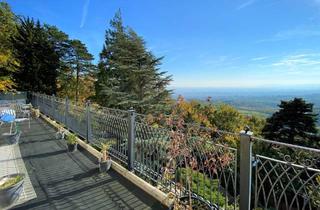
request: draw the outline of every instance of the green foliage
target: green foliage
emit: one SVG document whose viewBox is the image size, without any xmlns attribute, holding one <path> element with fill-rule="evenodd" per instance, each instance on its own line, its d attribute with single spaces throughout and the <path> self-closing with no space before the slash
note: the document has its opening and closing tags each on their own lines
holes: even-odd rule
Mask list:
<svg viewBox="0 0 320 210">
<path fill-rule="evenodd" d="M 111 147 L 112 146 L 116 144 L 116 139 L 99 139 L 100 144 L 99 147 L 100 148 L 103 155 L 102 158 L 103 161 L 106 161 L 109 156 L 109 150 Z"/>
<path fill-rule="evenodd" d="M 14 54 L 14 50 L 13 46 L 11 42 L 12 37 L 18 32 L 16 28 L 17 22 L 14 14 L 11 10 L 9 5 L 4 2 L 0 2 L 0 91 L 7 91 L 11 90 L 16 86 L 12 77 L 12 73 L 15 72 L 19 64 Z"/>
<path fill-rule="evenodd" d="M 88 51 L 85 45 L 79 40 L 70 40 L 70 48 L 71 48 L 68 60 L 69 62 L 69 66 L 71 70 L 72 75 L 76 76 L 75 77 L 75 90 L 74 88 L 75 95 L 75 101 L 78 102 L 79 98 L 80 87 L 81 77 L 83 77 L 90 73 L 94 68 L 92 63 L 93 57 Z"/>
<path fill-rule="evenodd" d="M 244 118 L 244 124 L 250 127 L 250 130 L 253 131 L 254 135 L 257 136 L 261 136 L 262 130 L 265 125 L 266 121 L 265 118 L 261 117 L 258 115 L 245 115 Z"/>
<path fill-rule="evenodd" d="M 70 52 L 70 48 L 69 37 L 67 34 L 60 30 L 55 26 L 47 25 L 49 24 L 44 24 L 43 29 L 44 27 L 44 29 L 48 35 L 49 40 L 53 43 L 55 51 L 59 56 L 61 63 L 60 65 L 63 66 L 66 62 L 68 60 L 67 57 Z"/>
<path fill-rule="evenodd" d="M 186 101 L 183 97 L 179 97 L 176 105 L 179 114 L 183 117 L 185 122 L 190 123 L 196 123 L 207 127 L 214 128 L 231 132 L 238 132 L 244 128 L 244 126 L 248 125 L 254 133 L 257 136 L 261 134 L 261 131 L 266 121 L 262 118 L 254 115 L 250 116 L 242 115 L 238 110 L 231 106 L 226 104 L 221 104 L 214 105 L 211 101 L 203 102 L 194 100 L 190 101 Z"/>
<path fill-rule="evenodd" d="M 80 40 L 70 40 L 68 35 L 58 29 L 57 27 L 46 24 L 42 25 L 38 21 L 36 22 L 32 19 L 27 18 L 19 20 L 18 31 L 15 36 L 11 41 L 14 47 L 16 55 L 21 64 L 18 72 L 14 75 L 18 84 L 18 88 L 22 90 L 29 90 L 51 94 L 55 94 L 57 90 L 60 96 L 67 96 L 71 99 L 80 100 L 84 100 L 93 95 L 94 87 L 93 89 L 94 78 L 93 71 L 96 69 L 92 63 L 93 57 L 87 50 L 86 46 Z"/>
<path fill-rule="evenodd" d="M 69 40 L 68 37 L 65 41 L 65 39 L 60 40 L 61 44 L 59 45 L 64 47 L 59 51 L 63 53 L 60 60 L 60 73 L 58 79 L 58 95 L 61 97 L 66 97 L 77 102 L 83 102 L 91 96 L 94 95 L 94 79 L 96 67 L 92 63 L 93 57 L 88 51 L 85 45 L 79 40 Z"/>
<path fill-rule="evenodd" d="M 111 147 L 111 146 L 116 144 L 116 140 L 110 140 L 102 142 L 100 147 L 102 152 L 108 151 Z"/>
<path fill-rule="evenodd" d="M 45 93 L 50 95 L 56 93 L 56 79 L 58 75 L 59 60 L 59 56 L 55 50 L 53 41 L 51 41 L 49 35 L 39 21 L 36 22 L 32 19 L 25 18 L 20 19 L 17 34 L 12 41 L 15 50 L 15 54 L 20 63 L 18 70 L 15 74 L 15 78 L 17 82 L 18 89 L 34 91 Z"/>
<path fill-rule="evenodd" d="M 295 98 L 290 101 L 281 101 L 281 104 L 279 106 L 280 110 L 276 112 L 269 118 L 267 120 L 266 124 L 263 129 L 263 134 L 265 138 L 292 144 L 297 144 L 305 146 L 319 147 L 319 137 L 317 136 L 316 121 L 316 117 L 317 115 L 313 113 L 313 104 L 307 103 L 301 98 Z"/>
<path fill-rule="evenodd" d="M 182 184 L 184 186 L 186 186 L 186 180 L 192 181 L 192 191 L 206 199 L 210 201 L 212 201 L 222 207 L 226 207 L 225 206 L 226 197 L 223 194 L 218 191 L 219 189 L 219 180 L 217 179 L 210 179 L 204 174 L 198 171 L 193 171 L 189 168 L 190 169 L 183 168 L 179 168 L 176 172 L 176 180 Z"/>
<path fill-rule="evenodd" d="M 159 72 L 159 68 L 162 58 L 155 57 L 151 52 L 146 49 L 144 40 L 139 36 L 130 28 L 124 27 L 121 18 L 120 12 L 118 12 L 110 23 L 111 28 L 106 31 L 105 42 L 102 52 L 100 53 L 99 72 L 97 76 L 97 81 L 95 86 L 96 92 L 96 98 L 99 103 L 105 106 L 126 109 L 133 107 L 139 112 L 144 113 L 163 109 L 169 100 L 170 92 L 166 88 L 171 80 L 171 76 L 165 76 L 166 72 Z"/>
<path fill-rule="evenodd" d="M 72 144 L 73 145 L 77 143 L 77 138 L 75 134 L 70 134 L 66 136 L 67 145 L 68 144 Z"/>
<path fill-rule="evenodd" d="M 319 208 L 320 208 L 320 176 L 319 174 L 316 178 L 316 181 L 315 186 L 311 185 L 308 188 L 311 199 L 312 204 L 316 207 Z"/>
<path fill-rule="evenodd" d="M 23 178 L 23 176 L 19 175 L 17 176 L 15 176 L 11 178 L 7 178 L 4 182 L 5 183 L 1 183 L 0 186 L 0 190 L 6 189 L 16 184 L 22 180 Z"/>
<path fill-rule="evenodd" d="M 245 125 L 244 118 L 239 112 L 239 111 L 232 107 L 226 104 L 221 104 L 216 107 L 216 109 L 210 119 L 211 124 L 215 125 L 218 129 L 227 131 L 232 132 L 236 132 L 242 129 L 243 129 L 244 125 Z"/>
</svg>

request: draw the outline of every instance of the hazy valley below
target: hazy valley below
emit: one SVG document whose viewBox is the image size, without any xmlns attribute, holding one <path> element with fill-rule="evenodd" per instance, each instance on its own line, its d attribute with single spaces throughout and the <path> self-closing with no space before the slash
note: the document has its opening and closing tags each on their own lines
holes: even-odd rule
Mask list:
<svg viewBox="0 0 320 210">
<path fill-rule="evenodd" d="M 176 98 L 181 95 L 187 100 L 196 100 L 205 101 L 209 97 L 211 97 L 211 101 L 216 104 L 221 103 L 225 103 L 233 106 L 238 109 L 241 113 L 249 115 L 253 114 L 262 116 L 263 117 L 268 117 L 273 113 L 278 110 L 278 105 L 281 100 L 290 100 L 295 97 L 302 98 L 308 102 L 314 104 L 314 112 L 318 114 L 320 113 L 320 88 L 316 87 L 311 88 L 285 88 L 237 88 L 239 89 L 231 88 L 178 88 L 174 89 L 173 97 Z M 318 122 L 320 122 L 319 117 L 318 118 Z"/>
</svg>

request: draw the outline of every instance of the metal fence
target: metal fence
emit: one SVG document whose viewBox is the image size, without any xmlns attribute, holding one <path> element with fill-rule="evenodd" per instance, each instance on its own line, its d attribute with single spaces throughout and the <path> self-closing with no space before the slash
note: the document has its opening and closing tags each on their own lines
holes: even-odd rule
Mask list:
<svg viewBox="0 0 320 210">
<path fill-rule="evenodd" d="M 164 126 L 159 126 L 162 122 L 155 123 L 149 116 L 137 114 L 132 110 L 126 111 L 95 106 L 88 103 L 84 106 L 76 105 L 65 99 L 33 93 L 32 98 L 32 104 L 42 112 L 85 139 L 91 144 L 96 145 L 105 140 L 115 140 L 115 144 L 110 148 L 110 154 L 114 160 L 126 166 L 137 175 L 166 192 L 170 192 L 181 198 L 191 192 L 193 197 L 207 204 L 213 209 L 320 209 L 320 150 L 287 144 L 255 137 L 249 132 L 233 133 L 212 129 L 205 128 L 197 125 L 186 125 L 186 132 L 175 138 L 180 138 L 180 145 L 172 145 L 173 135 L 178 135 L 171 130 Z M 229 142 L 233 142 L 232 146 Z"/>
<path fill-rule="evenodd" d="M 6 104 L 15 103 L 20 103 L 25 104 L 27 101 L 27 92 L 23 92 L 25 91 L 21 92 L 16 92 L 0 93 L 0 106 L 5 106 Z"/>
<path fill-rule="evenodd" d="M 254 173 L 253 177 L 254 181 L 253 185 L 254 193 L 254 208 L 271 209 L 320 209 L 320 150 L 309 148 L 258 138 L 252 138 L 254 149 L 254 160 L 253 165 Z"/>
</svg>

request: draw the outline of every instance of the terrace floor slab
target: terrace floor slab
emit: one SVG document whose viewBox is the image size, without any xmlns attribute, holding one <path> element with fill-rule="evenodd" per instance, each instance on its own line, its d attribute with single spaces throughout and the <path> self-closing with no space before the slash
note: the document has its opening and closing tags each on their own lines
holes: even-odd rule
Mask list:
<svg viewBox="0 0 320 210">
<path fill-rule="evenodd" d="M 22 158 L 37 196 L 35 199 L 29 201 L 14 207 L 13 209 L 112 209 L 165 209 L 161 204 L 141 189 L 130 182 L 111 169 L 107 174 L 99 174 L 98 169 L 97 160 L 84 151 L 77 151 L 73 153 L 67 152 L 67 147 L 65 141 L 55 139 L 56 130 L 39 118 L 31 120 L 31 128 L 29 129 L 28 122 L 24 122 L 18 123 L 22 132 L 19 146 Z"/>
</svg>

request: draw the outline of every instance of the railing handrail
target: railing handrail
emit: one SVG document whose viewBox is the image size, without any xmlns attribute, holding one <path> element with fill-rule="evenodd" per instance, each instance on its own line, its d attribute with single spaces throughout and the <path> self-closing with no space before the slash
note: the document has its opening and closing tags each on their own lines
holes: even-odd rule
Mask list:
<svg viewBox="0 0 320 210">
<path fill-rule="evenodd" d="M 308 147 L 292 144 L 282 142 L 278 141 L 270 140 L 258 137 L 252 137 L 252 138 L 253 141 L 257 141 L 266 142 L 266 143 L 279 145 L 287 147 L 292 148 L 298 149 L 305 150 L 313 152 L 320 153 L 320 149 L 312 148 L 313 147 Z"/>
</svg>

